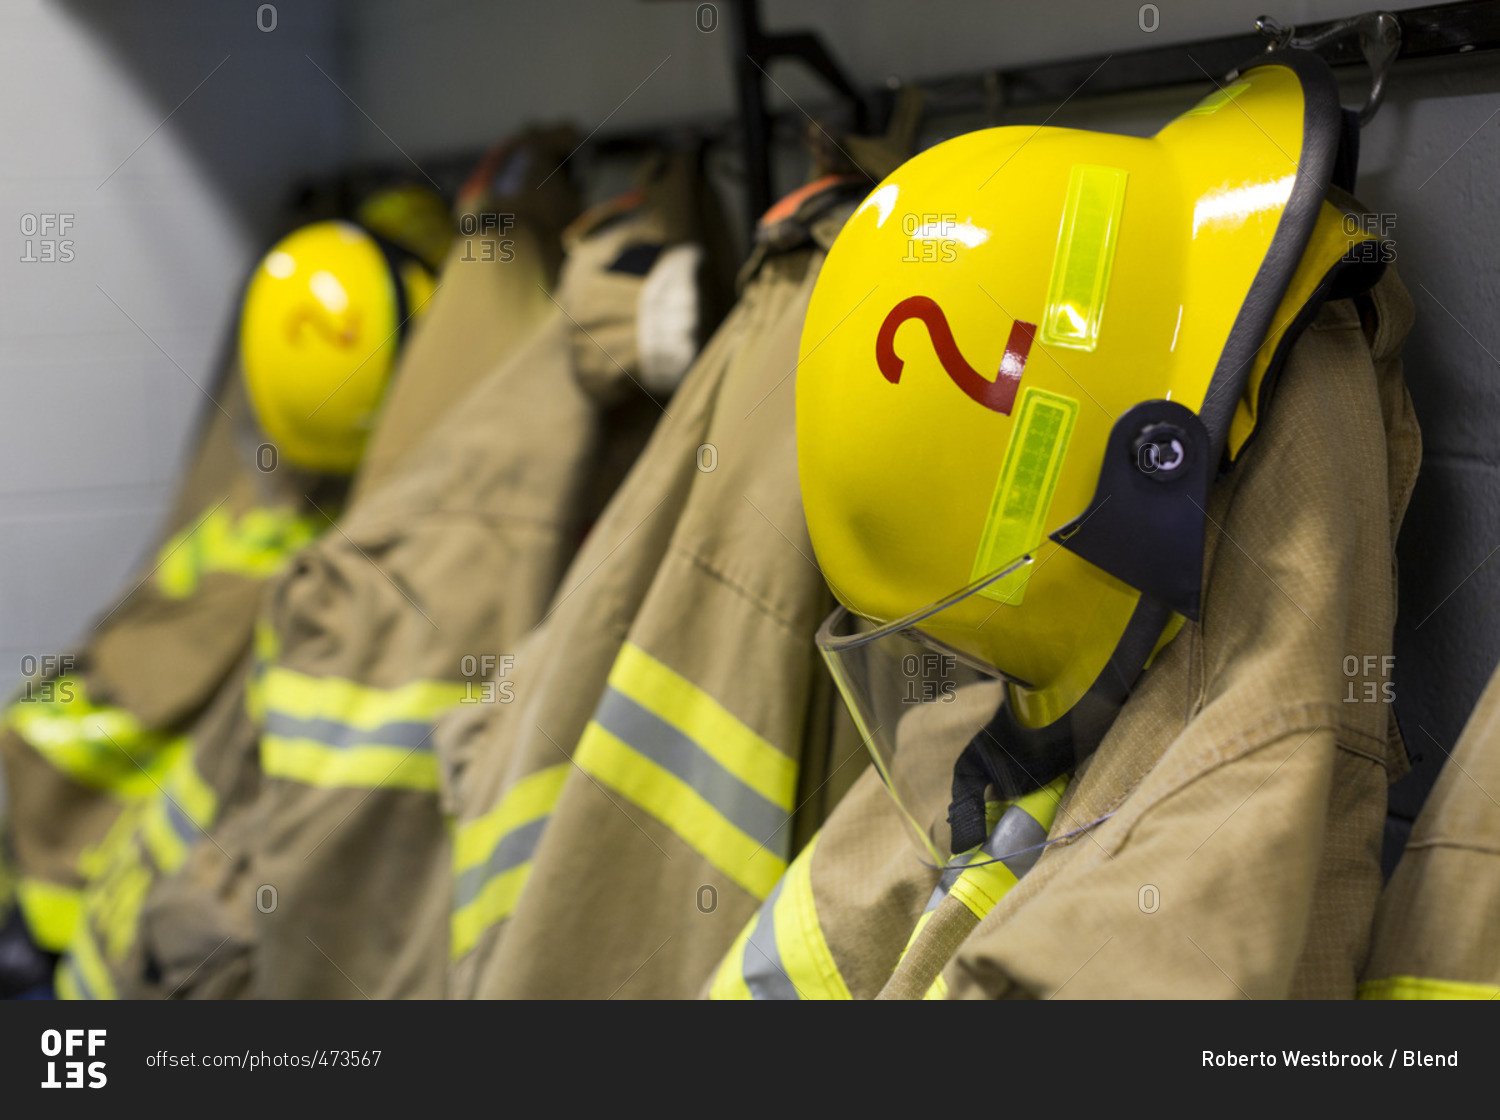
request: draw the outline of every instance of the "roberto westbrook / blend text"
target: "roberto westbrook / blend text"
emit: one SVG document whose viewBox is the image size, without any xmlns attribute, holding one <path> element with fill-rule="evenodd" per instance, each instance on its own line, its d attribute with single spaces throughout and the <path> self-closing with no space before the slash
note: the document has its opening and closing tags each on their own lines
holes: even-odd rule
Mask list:
<svg viewBox="0 0 1500 1120">
<path fill-rule="evenodd" d="M 1389 1054 L 1379 1052 L 1355 1053 L 1284 1051 L 1279 1054 L 1262 1052 L 1254 1053 L 1224 1053 L 1202 1050 L 1202 1066 L 1207 1067 L 1369 1067 L 1387 1068 L 1397 1066 L 1414 1067 L 1456 1067 L 1458 1063 L 1458 1051 L 1447 1054 L 1431 1054 L 1419 1051 L 1393 1049 Z"/>
</svg>

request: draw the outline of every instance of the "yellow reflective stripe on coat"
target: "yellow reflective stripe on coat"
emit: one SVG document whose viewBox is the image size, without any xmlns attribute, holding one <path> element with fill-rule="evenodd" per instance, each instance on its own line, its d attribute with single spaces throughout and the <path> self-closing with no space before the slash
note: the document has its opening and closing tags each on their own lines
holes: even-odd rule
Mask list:
<svg viewBox="0 0 1500 1120">
<path fill-rule="evenodd" d="M 93 703 L 81 678 L 66 676 L 50 681 L 54 698 L 47 700 L 20 698 L 7 709 L 4 720 L 51 766 L 83 785 L 112 793 L 131 800 L 154 793 L 164 761 L 164 747 L 170 743 L 169 737 L 146 729 L 133 714 L 120 707 Z"/>
<path fill-rule="evenodd" d="M 731 947 L 715 976 L 709 992 L 712 999 L 851 999 L 851 995 L 841 975 L 821 929 L 811 882 L 811 863 L 817 840 L 816 836 L 798 856 Z"/>
<path fill-rule="evenodd" d="M 941 903 L 950 896 L 959 900 L 979 920 L 983 920 L 1039 858 L 1071 776 L 1063 775 L 1046 785 L 1013 801 L 986 804 L 986 818 L 991 827 L 984 845 L 953 857 L 941 876 L 900 956 L 904 958 L 921 936 Z M 947 986 L 939 974 L 923 998 L 945 999 Z"/>
<path fill-rule="evenodd" d="M 795 805 L 797 764 L 726 710 L 717 700 L 634 645 L 626 642 L 612 669 L 607 688 L 575 751 L 577 764 L 594 778 L 609 785 L 661 821 L 719 870 L 758 899 L 764 899 L 785 870 L 791 835 L 785 826 Z"/>
<path fill-rule="evenodd" d="M 300 515 L 291 507 L 255 507 L 236 517 L 220 504 L 163 544 L 154 576 L 159 592 L 167 598 L 180 599 L 192 596 L 207 573 L 225 572 L 253 579 L 264 579 L 275 573 L 288 557 L 315 539 L 321 528 L 321 518 Z"/>
<path fill-rule="evenodd" d="M 531 857 L 561 793 L 571 763 L 561 763 L 524 777 L 508 789 L 497 806 L 483 817 L 459 825 L 454 841 L 454 910 L 451 922 L 450 955 L 455 960 L 469 952 L 486 929 L 508 918 L 531 871 Z"/>
<path fill-rule="evenodd" d="M 1479 983 L 1413 976 L 1395 976 L 1381 979 L 1361 982 L 1358 988 L 1358 998 L 1370 1000 L 1492 1000 L 1500 997 L 1500 983 Z"/>
<path fill-rule="evenodd" d="M 108 969 L 97 946 L 85 925 L 80 925 L 57 969 L 56 976 L 57 995 L 65 999 L 111 1000 L 118 997 Z"/>
<path fill-rule="evenodd" d="M 714 976 L 708 995 L 710 1000 L 748 1000 L 754 997 L 744 977 L 744 960 L 749 938 L 756 927 L 759 917 L 758 911 L 738 934 Z"/>
<path fill-rule="evenodd" d="M 254 655 L 245 693 L 245 711 L 256 724 L 263 724 L 265 715 L 264 682 L 267 670 L 279 660 L 281 647 L 280 638 L 274 627 L 262 619 L 258 619 L 255 626 L 253 643 Z"/>
<path fill-rule="evenodd" d="M 263 731 L 260 743 L 261 768 L 268 775 L 318 787 L 401 788 L 434 791 L 438 788 L 438 763 L 431 741 L 435 719 L 463 697 L 463 683 L 422 679 L 394 689 L 377 689 L 336 677 L 313 677 L 277 666 L 269 666 L 260 681 L 258 703 L 263 711 Z"/>
<path fill-rule="evenodd" d="M 16 884 L 16 901 L 33 940 L 40 947 L 54 953 L 62 952 L 67 946 L 77 925 L 81 907 L 81 892 L 41 879 L 22 877 Z"/>
<path fill-rule="evenodd" d="M 160 870 L 166 874 L 173 874 L 185 863 L 189 849 L 201 839 L 217 815 L 217 795 L 194 767 L 191 750 L 183 753 L 166 777 L 161 794 L 143 804 L 140 831 L 147 849 Z"/>
<path fill-rule="evenodd" d="M 983 919 L 1039 858 L 1069 779 L 1067 774 L 1046 785 L 1006 804 L 983 845 L 954 859 L 928 903 L 927 912 L 933 911 L 945 895 L 956 897 L 979 919 Z"/>
<path fill-rule="evenodd" d="M 80 917 L 67 948 L 86 964 L 93 955 L 114 963 L 124 961 L 138 940 L 141 913 L 152 884 L 180 869 L 217 814 L 217 796 L 197 772 L 189 742 L 184 737 L 155 797 L 126 806 L 99 844 L 82 854 L 78 864 L 88 883 L 82 897 Z M 67 981 L 76 988 L 94 990 L 98 984 L 85 971 Z M 59 984 L 69 974 L 59 973 Z"/>
</svg>

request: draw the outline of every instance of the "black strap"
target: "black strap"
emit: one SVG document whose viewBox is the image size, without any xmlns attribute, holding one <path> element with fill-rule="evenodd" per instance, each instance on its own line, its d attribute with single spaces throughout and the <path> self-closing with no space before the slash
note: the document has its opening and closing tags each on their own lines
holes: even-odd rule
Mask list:
<svg viewBox="0 0 1500 1120">
<path fill-rule="evenodd" d="M 1360 127 L 1358 110 L 1342 109 L 1339 145 L 1331 175 L 1331 183 L 1353 195 L 1355 189 L 1360 148 Z"/>
<path fill-rule="evenodd" d="M 404 343 L 408 327 L 408 321 L 414 310 L 409 306 L 406 288 L 401 271 L 402 266 L 408 263 L 416 263 L 426 271 L 426 266 L 415 253 L 361 225 L 362 230 L 373 240 L 385 260 L 395 296 L 395 311 L 399 340 Z"/>
<path fill-rule="evenodd" d="M 948 816 L 952 853 L 958 853 L 970 850 L 985 840 L 988 831 L 986 827 L 985 795 L 990 782 L 990 775 L 980 744 L 981 732 L 968 743 L 955 763 Z"/>
<path fill-rule="evenodd" d="M 971 739 L 955 763 L 948 819 L 953 853 L 964 852 L 986 840 L 985 807 L 987 789 L 993 787 L 1001 799 L 1012 800 L 1076 769 L 1099 745 L 1134 686 L 1170 618 L 1172 611 L 1160 602 L 1142 595 L 1108 662 L 1080 701 L 1056 722 L 1039 728 L 1026 727 L 1016 720 L 1008 702 L 1003 700 L 988 723 Z"/>
</svg>

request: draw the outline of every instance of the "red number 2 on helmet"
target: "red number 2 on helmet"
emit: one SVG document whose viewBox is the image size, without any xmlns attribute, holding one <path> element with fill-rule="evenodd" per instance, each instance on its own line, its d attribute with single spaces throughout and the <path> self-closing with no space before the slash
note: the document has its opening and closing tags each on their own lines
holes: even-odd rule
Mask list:
<svg viewBox="0 0 1500 1120">
<path fill-rule="evenodd" d="M 946 373 L 963 392 L 978 404 L 1001 414 L 1010 415 L 1036 329 L 1034 324 L 1018 320 L 1013 323 L 995 381 L 986 380 L 962 357 L 942 309 L 933 299 L 923 296 L 912 296 L 898 303 L 884 319 L 876 340 L 876 360 L 881 373 L 891 383 L 898 384 L 905 362 L 895 353 L 894 340 L 898 327 L 910 319 L 918 319 L 926 326 L 935 352 Z"/>
</svg>

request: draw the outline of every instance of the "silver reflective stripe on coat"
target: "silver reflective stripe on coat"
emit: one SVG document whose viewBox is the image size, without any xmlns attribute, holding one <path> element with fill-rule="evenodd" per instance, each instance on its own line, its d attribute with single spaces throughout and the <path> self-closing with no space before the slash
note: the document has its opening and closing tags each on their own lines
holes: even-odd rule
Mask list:
<svg viewBox="0 0 1500 1120">
<path fill-rule="evenodd" d="M 515 828 L 504 835 L 484 863 L 468 869 L 459 875 L 455 885 L 454 908 L 462 907 L 473 901 L 490 880 L 523 864 L 530 860 L 550 818 L 543 816 Z"/>
<path fill-rule="evenodd" d="M 775 934 L 774 911 L 784 880 L 779 881 L 758 911 L 755 926 L 746 944 L 743 960 L 743 977 L 753 1000 L 796 1000 L 801 997 L 783 967 Z"/>
<path fill-rule="evenodd" d="M 394 721 L 372 728 L 362 728 L 328 719 L 307 719 L 295 717 L 272 709 L 265 714 L 265 733 L 285 739 L 309 740 L 334 748 L 370 745 L 431 749 L 429 738 L 433 729 L 433 723 L 421 721 Z"/>
<path fill-rule="evenodd" d="M 937 908 L 969 865 L 976 862 L 999 861 L 1019 879 L 1034 866 L 1042 851 L 1047 838 L 1047 831 L 1020 805 L 1009 805 L 983 844 L 978 850 L 956 855 L 944 870 L 923 912 L 929 913 Z"/>
<path fill-rule="evenodd" d="M 787 842 L 783 835 L 788 813 L 739 779 L 689 737 L 612 686 L 607 689 L 592 719 L 608 732 L 685 782 L 716 808 L 729 821 L 751 837 L 767 837 L 766 847 L 775 852 Z"/>
<path fill-rule="evenodd" d="M 200 835 L 200 831 L 197 825 L 189 815 L 180 807 L 174 798 L 164 795 L 166 803 L 165 810 L 168 821 L 174 833 L 186 844 L 196 843 Z"/>
</svg>

